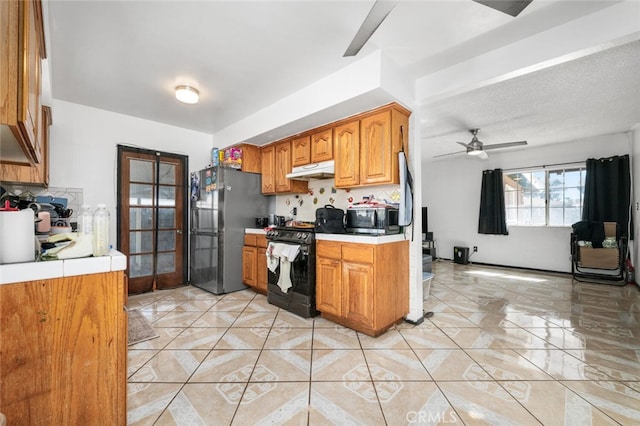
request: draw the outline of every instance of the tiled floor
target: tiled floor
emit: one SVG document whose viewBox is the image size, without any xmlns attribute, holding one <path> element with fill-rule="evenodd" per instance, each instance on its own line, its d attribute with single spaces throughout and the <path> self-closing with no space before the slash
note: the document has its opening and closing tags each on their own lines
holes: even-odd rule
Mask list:
<svg viewBox="0 0 640 426">
<path fill-rule="evenodd" d="M 640 292 L 635 286 L 617 287 L 604 285 L 573 283 L 567 275 L 542 274 L 526 271 L 435 262 L 432 289 L 424 308 L 436 314 L 418 327 L 404 322 L 375 339 L 319 318 L 303 319 L 266 303 L 266 298 L 249 290 L 218 296 L 190 287 L 130 297 L 129 309 L 140 309 L 151 322 L 161 337 L 129 347 L 128 423 L 133 424 L 227 425 L 284 424 L 299 425 L 506 424 L 583 425 L 640 424 Z"/>
</svg>

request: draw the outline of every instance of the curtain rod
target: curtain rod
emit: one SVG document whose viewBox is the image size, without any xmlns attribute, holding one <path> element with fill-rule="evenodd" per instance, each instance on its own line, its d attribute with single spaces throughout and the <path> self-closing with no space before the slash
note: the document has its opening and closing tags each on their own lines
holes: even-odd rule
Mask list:
<svg viewBox="0 0 640 426">
<path fill-rule="evenodd" d="M 571 162 L 559 163 L 543 165 L 531 166 L 522 167 L 506 169 L 503 169 L 503 172 L 531 169 L 538 168 L 543 168 L 559 166 L 584 165 L 582 166 L 586 165 L 586 159 L 585 161 L 575 162 Z"/>
</svg>

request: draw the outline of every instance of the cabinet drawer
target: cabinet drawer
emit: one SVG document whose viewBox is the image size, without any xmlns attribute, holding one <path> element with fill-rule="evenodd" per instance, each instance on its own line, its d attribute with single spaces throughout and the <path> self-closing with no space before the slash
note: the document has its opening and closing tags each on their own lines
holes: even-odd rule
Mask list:
<svg viewBox="0 0 640 426">
<path fill-rule="evenodd" d="M 266 248 L 268 245 L 268 241 L 264 235 L 256 235 L 256 246 L 262 248 Z"/>
<path fill-rule="evenodd" d="M 342 246 L 342 259 L 346 261 L 361 263 L 373 263 L 374 257 L 374 248 L 370 246 L 363 245 L 346 244 Z"/>
<path fill-rule="evenodd" d="M 249 246 L 256 246 L 257 244 L 257 235 L 255 234 L 245 234 L 244 239 L 244 245 Z"/>
<path fill-rule="evenodd" d="M 332 259 L 340 260 L 341 252 L 341 243 L 323 241 L 319 241 L 316 245 L 316 253 L 317 257 L 322 257 Z"/>
</svg>

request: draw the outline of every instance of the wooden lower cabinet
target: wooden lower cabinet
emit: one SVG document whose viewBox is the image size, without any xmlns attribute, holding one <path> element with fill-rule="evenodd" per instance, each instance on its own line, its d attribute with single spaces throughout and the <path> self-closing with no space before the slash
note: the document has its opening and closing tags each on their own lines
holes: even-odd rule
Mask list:
<svg viewBox="0 0 640 426">
<path fill-rule="evenodd" d="M 242 279 L 243 283 L 251 287 L 256 291 L 266 295 L 268 280 L 266 254 L 267 241 L 265 236 L 260 234 L 245 234 L 244 244 L 242 254 Z"/>
<path fill-rule="evenodd" d="M 0 412 L 6 414 L 8 425 L 126 424 L 127 318 L 124 310 L 126 291 L 123 271 L 102 273 L 0 285 Z"/>
<path fill-rule="evenodd" d="M 252 287 L 255 287 L 257 282 L 257 247 L 253 246 L 249 246 L 245 245 L 242 250 L 242 281 L 243 283 Z"/>
<path fill-rule="evenodd" d="M 316 309 L 323 313 L 340 316 L 342 314 L 342 264 L 339 260 L 323 257 L 317 254 L 316 261 Z M 330 245 L 330 243 L 322 243 L 318 241 L 315 247 Z"/>
<path fill-rule="evenodd" d="M 316 308 L 321 312 L 323 317 L 369 335 L 377 336 L 402 319 L 408 313 L 409 303 L 408 275 L 409 271 L 409 242 L 405 241 L 381 244 L 367 244 L 326 241 L 316 242 Z"/>
</svg>

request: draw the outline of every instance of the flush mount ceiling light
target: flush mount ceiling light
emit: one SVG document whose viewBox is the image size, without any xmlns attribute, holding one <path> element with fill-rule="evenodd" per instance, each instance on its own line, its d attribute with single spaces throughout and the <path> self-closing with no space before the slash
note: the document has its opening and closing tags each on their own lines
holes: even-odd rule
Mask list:
<svg viewBox="0 0 640 426">
<path fill-rule="evenodd" d="M 199 98 L 199 91 L 193 87 L 186 85 L 180 85 L 175 88 L 175 92 L 176 98 L 180 101 L 184 103 L 190 104 L 194 104 L 198 102 Z"/>
</svg>

